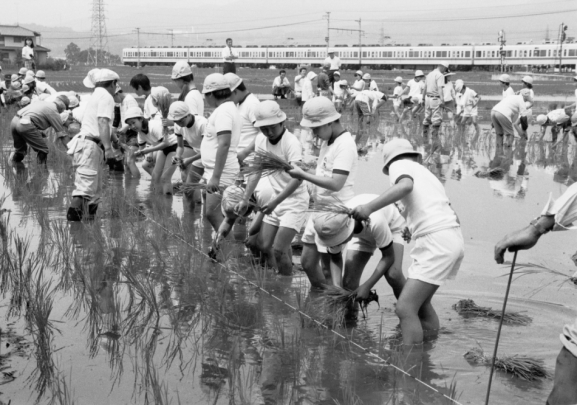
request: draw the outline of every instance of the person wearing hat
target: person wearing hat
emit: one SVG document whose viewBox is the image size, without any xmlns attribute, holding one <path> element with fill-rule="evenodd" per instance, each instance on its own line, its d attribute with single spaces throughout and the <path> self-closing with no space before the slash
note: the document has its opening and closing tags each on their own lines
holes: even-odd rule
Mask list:
<svg viewBox="0 0 577 405">
<path fill-rule="evenodd" d="M 302 66 L 299 70 L 299 74 L 295 77 L 294 83 L 295 83 L 294 89 L 297 103 L 299 107 L 303 105 L 302 94 L 303 88 L 306 78 L 308 70 L 306 67 Z"/>
<path fill-rule="evenodd" d="M 291 242 L 296 234 L 300 231 L 305 220 L 309 202 L 309 194 L 302 180 L 293 178 L 286 171 L 267 176 L 275 195 L 260 209 L 265 215 L 257 246 L 263 254 L 268 265 L 276 269 L 282 275 L 292 275 L 292 261 Z M 256 125 L 262 132 L 256 136 L 255 149 L 267 151 L 294 165 L 303 159 L 302 146 L 297 137 L 287 130 L 285 126 L 286 116 L 277 103 L 271 100 L 267 100 L 260 103 L 255 110 Z M 248 207 L 248 202 L 262 177 L 258 173 L 248 177 L 247 185 L 243 200 L 237 205 L 237 213 L 244 214 Z"/>
<path fill-rule="evenodd" d="M 32 99 L 34 96 L 37 100 L 36 89 L 36 83 L 33 75 L 26 75 L 22 82 L 23 87 L 22 90 L 25 95 Z M 28 86 L 25 90 L 24 86 Z"/>
<path fill-rule="evenodd" d="M 207 219 L 215 231 L 219 228 L 223 218 L 220 208 L 221 198 L 220 192 L 221 188 L 234 184 L 240 168 L 237 156 L 237 150 L 240 137 L 242 122 L 237 108 L 233 100 L 229 82 L 223 74 L 213 73 L 206 77 L 203 86 L 203 92 L 206 101 L 210 106 L 215 108 L 208 120 L 206 132 L 201 143 L 201 158 L 204 169 L 203 178 L 207 181 L 206 210 Z"/>
<path fill-rule="evenodd" d="M 74 187 L 72 198 L 67 214 L 67 220 L 72 221 L 80 221 L 84 219 L 92 219 L 96 213 L 101 196 L 102 189 L 103 161 L 116 161 L 120 159 L 120 154 L 118 150 L 112 148 L 113 141 L 117 141 L 115 135 L 111 134 L 112 122 L 114 118 L 114 96 L 119 78 L 118 74 L 108 69 L 101 69 L 97 74 L 93 76 L 95 89 L 84 109 L 80 131 L 68 144 L 68 154 L 72 156 L 73 166 L 75 170 Z"/>
<path fill-rule="evenodd" d="M 45 138 L 42 132 L 52 127 L 58 133 L 63 133 L 65 130 L 61 120 L 60 113 L 66 109 L 69 102 L 67 98 L 63 97 L 51 102 L 39 101 L 29 104 L 18 111 L 11 121 L 10 128 L 15 150 L 11 156 L 11 160 L 17 163 L 22 161 L 28 153 L 29 146 L 37 152 L 37 158 L 39 163 L 46 164 L 49 149 Z M 22 98 L 17 102 L 21 102 Z"/>
<path fill-rule="evenodd" d="M 4 95 L 4 101 L 6 105 L 9 105 L 17 103 L 20 101 L 23 95 L 22 90 L 22 84 L 17 74 L 13 74 L 11 77 L 10 85 L 8 89 L 4 92 L 3 97 Z"/>
<path fill-rule="evenodd" d="M 423 136 L 426 142 L 429 135 L 429 127 L 433 125 L 431 136 L 433 144 L 438 143 L 438 135 L 442 122 L 443 116 L 442 112 L 444 107 L 444 95 L 445 79 L 444 74 L 449 68 L 449 62 L 441 62 L 435 69 L 426 76 L 423 92 L 423 98 L 421 102 L 424 106 L 425 113 L 423 123 Z"/>
<path fill-rule="evenodd" d="M 507 74 L 502 74 L 499 78 L 499 82 L 501 83 L 502 89 L 502 97 L 503 99 L 509 96 L 514 95 L 515 95 L 515 91 L 511 88 L 510 83 L 510 76 Z"/>
<path fill-rule="evenodd" d="M 354 75 L 355 81 L 352 86 L 352 88 L 355 92 L 359 92 L 365 89 L 365 83 L 363 79 L 363 73 L 361 70 L 357 70 Z M 353 95 L 357 95 L 354 92 Z"/>
<path fill-rule="evenodd" d="M 190 183 L 198 183 L 198 179 L 202 178 L 204 170 L 201 160 L 200 150 L 203 137 L 206 131 L 207 121 L 202 115 L 194 115 L 190 109 L 189 105 L 182 101 L 176 101 L 170 107 L 168 116 L 170 120 L 174 122 L 174 132 L 177 138 L 177 148 L 173 162 L 173 164 L 178 164 L 181 169 L 181 178 L 183 182 Z M 186 195 L 189 206 L 193 212 L 196 200 L 194 195 Z"/>
<path fill-rule="evenodd" d="M 318 75 L 312 70 L 307 73 L 306 77 L 302 86 L 302 102 L 305 103 L 316 96 L 318 91 L 317 89 Z"/>
<path fill-rule="evenodd" d="M 322 141 L 318 162 L 315 174 L 308 173 L 297 167 L 288 171 L 289 175 L 296 179 L 308 181 L 316 186 L 315 200 L 316 204 L 334 204 L 336 200 L 345 203 L 354 197 L 353 187 L 358 167 L 357 147 L 351 134 L 343 126 L 340 121 L 341 115 L 337 112 L 333 103 L 324 96 L 307 101 L 303 107 L 303 116 L 300 126 L 312 128 L 314 136 Z M 326 250 L 316 245 L 313 219 L 315 214 L 309 218 L 302 237 L 303 251 L 301 258 L 301 263 L 313 287 L 319 287 L 326 283 L 325 275 L 318 265 L 321 255 L 327 264 L 328 256 Z"/>
<path fill-rule="evenodd" d="M 54 88 L 47 83 L 46 82 L 46 75 L 44 71 L 40 70 L 36 71 L 35 79 L 37 91 L 39 95 L 44 93 L 52 95 L 52 94 L 56 94 L 57 92 Z"/>
<path fill-rule="evenodd" d="M 506 235 L 495 245 L 494 256 L 496 263 L 503 264 L 505 253 L 531 249 L 537 244 L 542 236 L 550 232 L 565 231 L 576 231 L 575 221 L 577 216 L 577 183 L 573 183 L 558 199 L 554 200 L 551 195 L 540 216 L 534 219 L 525 227 Z M 559 336 L 562 346 L 557 358 L 554 376 L 553 388 L 546 402 L 550 405 L 565 405 L 577 403 L 577 358 L 577 318 L 575 320 L 565 325 Z M 575 236 L 569 236 L 567 240 L 571 243 L 566 246 L 574 246 Z M 572 261 L 577 265 L 577 260 L 575 254 Z M 560 238 L 554 243 L 559 243 Z M 572 276 L 577 277 L 577 273 Z"/>
<path fill-rule="evenodd" d="M 571 108 L 561 108 L 559 109 L 553 109 L 547 113 L 547 115 L 542 114 L 537 116 L 535 123 L 541 127 L 540 130 L 541 133 L 539 141 L 543 141 L 545 137 L 547 127 L 551 125 L 551 137 L 549 140 L 555 144 L 557 140 L 560 130 L 564 132 L 563 137 L 558 141 L 560 142 L 564 139 L 571 128 Z"/>
<path fill-rule="evenodd" d="M 341 61 L 339 57 L 335 55 L 336 53 L 334 48 L 328 48 L 328 55 L 322 64 L 329 65 L 328 76 L 332 87 L 334 82 L 340 80 L 340 74 L 338 78 L 334 78 L 334 73 L 340 69 L 341 65 Z"/>
<path fill-rule="evenodd" d="M 149 154 L 155 153 L 155 163 L 151 173 L 153 189 L 158 193 L 169 194 L 173 193 L 171 179 L 177 167 L 173 162 L 173 158 L 177 149 L 178 140 L 176 135 L 172 133 L 165 133 L 163 123 L 159 120 L 147 120 L 144 116 L 142 110 L 138 107 L 132 107 L 127 110 L 125 117 L 125 122 L 129 128 L 137 133 L 138 150 L 134 154 L 135 157 L 143 156 Z"/>
<path fill-rule="evenodd" d="M 369 292 L 384 275 L 398 300 L 406 281 L 402 269 L 403 254 L 404 250 L 403 235 L 405 227 L 405 220 L 393 204 L 373 212 L 370 216 L 370 220 L 365 222 L 358 221 L 345 214 L 324 213 L 315 217 L 314 221 L 318 244 L 325 247 L 331 258 L 331 268 L 334 272 L 331 276 L 334 283 L 356 293 L 356 298 L 368 298 Z M 360 286 L 361 276 L 366 266 L 376 249 L 380 249 L 382 256 L 371 277 Z M 359 205 L 366 204 L 379 196 L 375 194 L 362 194 L 356 196 L 348 202 L 347 206 L 353 208 Z M 341 255 L 346 246 L 346 254 L 343 274 L 343 263 Z"/>
<path fill-rule="evenodd" d="M 22 81 L 25 77 L 28 71 L 29 70 L 25 67 L 21 67 L 23 68 L 20 68 L 18 73 L 17 75 L 20 81 Z"/>
<path fill-rule="evenodd" d="M 272 93 L 276 101 L 279 96 L 282 99 L 286 99 L 288 94 L 291 90 L 291 86 L 289 81 L 286 76 L 286 72 L 283 68 L 279 72 L 279 76 L 275 77 L 273 81 L 272 88 Z"/>
<path fill-rule="evenodd" d="M 204 100 L 201 93 L 197 88 L 194 82 L 194 76 L 191 68 L 187 61 L 177 61 L 172 70 L 171 80 L 181 89 L 181 93 L 178 98 L 178 101 L 184 101 L 189 107 L 191 114 L 204 116 Z"/>
<path fill-rule="evenodd" d="M 365 84 L 364 88 L 367 89 L 367 88 L 372 91 L 379 91 L 378 85 L 377 85 L 376 81 L 372 79 L 370 74 L 369 73 L 365 73 L 364 75 L 363 73 L 362 80 L 363 80 Z"/>
<path fill-rule="evenodd" d="M 358 132 L 362 135 L 365 126 L 365 122 L 370 125 L 371 123 L 371 117 L 375 116 L 378 112 L 379 107 L 387 101 L 387 96 L 383 93 L 379 91 L 367 90 L 361 90 L 363 91 L 358 91 L 355 97 L 355 108 L 358 114 Z"/>
<path fill-rule="evenodd" d="M 414 119 L 419 114 L 423 107 L 421 101 L 423 97 L 424 85 L 425 85 L 424 80 L 425 76 L 422 70 L 416 70 L 414 76 L 414 78 L 408 81 L 403 94 L 401 97 L 403 99 L 404 105 L 408 108 L 405 108 L 400 119 L 401 121 L 406 111 L 412 109 L 411 115 Z"/>
<path fill-rule="evenodd" d="M 463 132 L 468 125 L 473 125 L 476 131 L 473 139 L 480 134 L 480 128 L 478 122 L 478 104 L 482 98 L 474 90 L 465 85 L 463 80 L 460 79 L 455 82 L 455 90 L 457 94 L 457 123 Z"/>
<path fill-rule="evenodd" d="M 405 139 L 396 138 L 383 145 L 383 173 L 389 177 L 391 187 L 377 198 L 352 210 L 353 218 L 360 221 L 368 220 L 371 214 L 384 207 L 400 202 L 403 207 L 402 215 L 406 220 L 408 229 L 415 244 L 411 254 L 413 261 L 407 273 L 408 278 L 397 301 L 396 313 L 400 320 L 404 345 L 422 344 L 425 333 L 437 333 L 440 327 L 438 317 L 431 303 L 431 299 L 439 287 L 447 281 L 455 278 L 464 256 L 464 243 L 458 218 L 439 179 L 419 162 L 422 157 L 421 153 L 414 150 L 410 142 Z"/>
<path fill-rule="evenodd" d="M 405 91 L 403 87 L 403 78 L 399 76 L 394 79 L 396 85 L 394 89 L 392 99 L 393 97 L 393 105 L 394 113 L 397 117 L 397 122 L 400 122 L 402 115 L 402 106 L 403 102 L 401 97 Z"/>
<path fill-rule="evenodd" d="M 514 134 L 513 123 L 521 116 L 525 115 L 527 110 L 525 104 L 530 98 L 530 91 L 527 89 L 523 89 L 519 95 L 509 96 L 504 99 L 494 106 L 491 112 L 491 118 L 493 126 L 495 130 L 496 136 L 497 149 L 502 151 L 504 144 L 504 136 L 506 137 L 507 147 L 511 145 Z"/>
<path fill-rule="evenodd" d="M 328 73 L 331 64 L 324 64 L 321 69 L 318 76 L 317 81 L 318 95 L 326 97 L 332 100 L 332 85 L 329 78 Z"/>
<path fill-rule="evenodd" d="M 248 90 L 244 82 L 240 77 L 233 73 L 227 73 L 225 76 L 229 82 L 232 93 L 232 98 L 237 107 L 242 123 L 240 137 L 237 152 L 237 158 L 241 164 L 249 154 L 254 151 L 256 137 L 261 131 L 254 125 L 256 120 L 254 113 L 256 107 L 260 104 L 260 99 Z"/>
<path fill-rule="evenodd" d="M 529 90 L 530 97 L 525 101 L 526 109 L 525 115 L 519 117 L 514 123 L 514 127 L 520 137 L 526 140 L 528 139 L 527 135 L 527 131 L 529 124 L 529 120 L 532 115 L 532 108 L 535 95 L 533 89 L 533 78 L 530 76 L 524 76 L 522 80 L 523 88 L 522 90 Z M 515 94 L 520 94 L 520 91 Z"/>
<path fill-rule="evenodd" d="M 125 118 L 128 110 L 135 107 L 139 107 L 138 103 L 132 95 L 124 93 L 124 92 L 118 83 L 114 95 L 115 107 L 115 111 L 112 125 L 114 133 L 119 140 L 119 144 L 115 146 L 117 149 L 120 144 L 124 155 L 124 160 L 123 165 L 131 174 L 135 178 L 140 178 L 140 171 L 137 166 L 134 154 L 138 149 L 137 132 L 131 129 L 125 122 Z"/>
<path fill-rule="evenodd" d="M 334 88 L 334 94 L 333 101 L 335 105 L 336 110 L 341 114 L 342 110 L 350 106 L 350 102 L 353 98 L 350 90 L 349 89 L 348 82 L 345 80 L 335 81 Z"/>
<path fill-rule="evenodd" d="M 223 67 L 223 75 L 227 73 L 236 73 L 236 69 L 235 60 L 239 58 L 238 54 L 233 48 L 233 41 L 231 38 L 227 38 L 225 42 L 226 42 L 226 46 L 222 49 Z"/>
</svg>

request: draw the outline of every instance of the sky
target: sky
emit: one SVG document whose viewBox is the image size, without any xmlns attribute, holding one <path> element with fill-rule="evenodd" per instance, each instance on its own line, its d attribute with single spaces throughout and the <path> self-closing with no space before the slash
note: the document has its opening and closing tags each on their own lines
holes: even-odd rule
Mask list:
<svg viewBox="0 0 577 405">
<path fill-rule="evenodd" d="M 339 0 L 200 0 L 191 1 L 174 0 L 106 0 L 105 5 L 109 45 L 113 48 L 136 45 L 135 27 L 141 29 L 141 46 L 165 44 L 183 45 L 222 44 L 229 35 L 240 45 L 258 44 L 323 44 L 327 35 L 327 21 L 323 16 L 330 12 L 330 24 L 334 29 L 330 31 L 331 45 L 358 43 L 358 32 L 344 29 L 360 29 L 357 20 L 361 19 L 364 44 L 377 44 L 384 36 L 386 41 L 416 45 L 420 43 L 449 44 L 496 42 L 498 30 L 505 30 L 508 44 L 532 40 L 537 43 L 544 39 L 548 27 L 552 39 L 557 36 L 559 26 L 563 21 L 569 26 L 567 36 L 577 36 L 577 4 L 577 0 L 507 0 L 486 0 L 479 2 L 456 0 L 435 1 L 431 0 L 364 0 L 360 2 Z M 0 0 L 0 24 L 36 24 L 48 27 L 59 27 L 44 33 L 45 44 L 53 38 L 63 41 L 70 39 L 88 43 L 90 35 L 92 0 Z M 172 29 L 175 37 L 168 35 Z"/>
</svg>

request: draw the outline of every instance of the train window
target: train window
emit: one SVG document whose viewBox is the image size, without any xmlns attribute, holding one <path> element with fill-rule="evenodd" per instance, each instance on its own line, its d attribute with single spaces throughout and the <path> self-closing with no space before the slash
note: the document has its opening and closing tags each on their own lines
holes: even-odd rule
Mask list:
<svg viewBox="0 0 577 405">
<path fill-rule="evenodd" d="M 568 56 L 577 56 L 577 49 L 570 49 L 568 53 Z"/>
<path fill-rule="evenodd" d="M 353 51 L 353 57 L 357 58 L 359 54 L 356 50 L 354 53 Z"/>
<path fill-rule="evenodd" d="M 464 53 L 464 57 L 471 57 L 471 51 L 465 51 Z"/>
<path fill-rule="evenodd" d="M 174 52 L 167 52 L 167 56 L 170 57 L 174 57 Z"/>
<path fill-rule="evenodd" d="M 567 49 L 564 49 L 563 52 L 563 56 L 567 56 Z"/>
<path fill-rule="evenodd" d="M 210 57 L 211 56 L 211 52 L 204 52 L 204 57 Z"/>
<path fill-rule="evenodd" d="M 512 55 L 512 51 L 506 51 L 506 57 L 511 57 Z"/>
<path fill-rule="evenodd" d="M 158 52 L 152 51 L 151 54 L 152 57 L 157 57 L 158 56 L 157 53 Z"/>
<path fill-rule="evenodd" d="M 410 58 L 417 57 L 418 57 L 418 51 L 409 51 L 409 56 Z"/>
<path fill-rule="evenodd" d="M 447 51 L 437 51 L 436 54 L 437 57 L 447 57 Z"/>
<path fill-rule="evenodd" d="M 365 58 L 367 57 L 367 52 L 365 51 L 362 52 L 362 57 Z"/>
</svg>

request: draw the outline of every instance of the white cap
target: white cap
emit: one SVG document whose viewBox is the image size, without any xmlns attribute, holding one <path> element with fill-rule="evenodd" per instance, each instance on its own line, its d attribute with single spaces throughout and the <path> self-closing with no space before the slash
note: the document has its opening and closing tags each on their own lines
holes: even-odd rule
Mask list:
<svg viewBox="0 0 577 405">
<path fill-rule="evenodd" d="M 219 73 L 212 73 L 206 77 L 203 84 L 203 88 L 202 93 L 204 94 L 213 92 L 219 90 L 230 89 L 229 84 L 225 76 Z"/>
<path fill-rule="evenodd" d="M 60 113 L 60 115 L 62 123 L 65 123 L 69 118 L 72 112 L 69 110 L 64 110 L 64 111 Z"/>
<path fill-rule="evenodd" d="M 36 73 L 36 78 L 46 78 L 46 75 L 44 71 L 40 70 L 39 69 Z"/>
<path fill-rule="evenodd" d="M 317 97 L 306 101 L 303 107 L 303 117 L 301 121 L 301 126 L 308 127 L 318 127 L 337 120 L 342 116 L 336 110 L 333 102 L 326 97 Z"/>
<path fill-rule="evenodd" d="M 20 75 L 25 75 L 27 73 L 28 69 L 24 67 L 20 68 L 20 69 L 18 73 Z"/>
<path fill-rule="evenodd" d="M 448 61 L 442 61 L 437 64 L 444 66 L 445 68 L 449 68 L 450 65 Z"/>
<path fill-rule="evenodd" d="M 143 114 L 142 110 L 138 107 L 131 107 L 126 111 L 125 116 L 125 124 L 129 119 L 138 118 L 143 118 Z"/>
<path fill-rule="evenodd" d="M 359 70 L 355 72 L 355 76 L 356 75 L 362 76 L 363 74 L 364 73 L 360 70 Z"/>
<path fill-rule="evenodd" d="M 369 73 L 365 73 L 362 77 L 363 80 L 369 80 L 371 79 L 371 75 Z"/>
<path fill-rule="evenodd" d="M 79 106 L 79 101 L 77 97 L 75 96 L 68 96 L 69 102 L 69 108 L 74 108 Z"/>
<path fill-rule="evenodd" d="M 279 105 L 274 101 L 270 100 L 266 100 L 256 105 L 254 110 L 255 120 L 254 126 L 258 128 L 259 127 L 272 125 L 280 123 L 286 121 L 286 114 L 281 110 Z"/>
<path fill-rule="evenodd" d="M 120 79 L 117 73 L 109 69 L 101 69 L 99 74 L 98 74 L 96 83 L 111 81 L 118 80 Z"/>
<path fill-rule="evenodd" d="M 417 77 L 424 76 L 424 74 L 422 70 L 416 70 L 414 76 Z"/>
<path fill-rule="evenodd" d="M 29 91 L 30 89 L 30 88 L 27 84 L 23 84 L 25 85 L 22 85 L 22 92 L 25 93 Z"/>
<path fill-rule="evenodd" d="M 88 88 L 95 88 L 97 81 L 98 83 L 98 78 L 100 71 L 101 70 L 96 68 L 91 70 L 87 73 L 87 75 L 83 80 L 83 85 Z"/>
<path fill-rule="evenodd" d="M 19 76 L 16 74 L 12 74 L 11 76 L 11 80 L 12 82 L 16 82 L 20 80 Z"/>
<path fill-rule="evenodd" d="M 29 76 L 34 78 L 35 76 L 35 72 L 31 70 L 28 70 L 26 73 L 27 78 Z"/>
<path fill-rule="evenodd" d="M 343 79 L 344 80 L 342 80 L 339 82 L 339 86 L 348 86 L 348 81 Z"/>
<path fill-rule="evenodd" d="M 544 125 L 547 121 L 547 116 L 543 114 L 539 115 L 538 115 L 536 119 L 536 123 L 539 125 Z"/>
<path fill-rule="evenodd" d="M 499 81 L 505 83 L 510 83 L 510 76 L 507 74 L 503 74 L 499 77 Z"/>
<path fill-rule="evenodd" d="M 11 88 L 16 90 L 21 89 L 22 85 L 23 84 L 19 81 L 15 81 L 11 83 Z"/>
<path fill-rule="evenodd" d="M 24 79 L 23 80 L 23 84 L 26 85 L 35 81 L 33 76 L 26 75 Z"/>
<path fill-rule="evenodd" d="M 464 85 L 464 81 L 460 79 L 458 79 L 457 81 L 456 79 L 454 86 L 455 86 L 455 90 L 456 92 L 460 92 L 462 89 Z"/>
<path fill-rule="evenodd" d="M 19 103 L 21 108 L 22 107 L 23 107 L 30 104 L 31 101 L 29 97 L 25 96 L 23 97 L 22 97 Z"/>
<path fill-rule="evenodd" d="M 331 53 L 335 53 L 335 49 L 333 48 L 329 48 L 328 51 L 329 55 Z"/>
<path fill-rule="evenodd" d="M 228 82 L 231 91 L 234 91 L 243 81 L 239 76 L 231 72 L 229 72 L 224 75 Z"/>
<path fill-rule="evenodd" d="M 402 77 L 398 76 L 393 80 L 398 83 L 402 83 L 403 81 Z"/>
<path fill-rule="evenodd" d="M 338 75 L 340 77 L 341 76 L 339 71 L 335 71 L 334 73 L 333 71 L 333 76 L 336 75 Z"/>
<path fill-rule="evenodd" d="M 169 112 L 167 118 L 173 121 L 178 121 L 191 114 L 190 109 L 186 103 L 182 101 L 176 101 L 170 105 Z"/>
<path fill-rule="evenodd" d="M 166 94 L 170 94 L 169 93 L 168 89 L 162 86 L 155 86 L 157 87 L 152 87 L 151 90 L 150 96 L 153 100 L 158 101 L 160 97 Z"/>
<path fill-rule="evenodd" d="M 528 83 L 529 84 L 533 84 L 533 78 L 530 76 L 524 76 L 522 80 L 522 82 Z"/>
<path fill-rule="evenodd" d="M 172 80 L 177 79 L 186 76 L 191 75 L 192 73 L 190 66 L 187 61 L 177 61 L 173 67 L 171 77 Z"/>
</svg>

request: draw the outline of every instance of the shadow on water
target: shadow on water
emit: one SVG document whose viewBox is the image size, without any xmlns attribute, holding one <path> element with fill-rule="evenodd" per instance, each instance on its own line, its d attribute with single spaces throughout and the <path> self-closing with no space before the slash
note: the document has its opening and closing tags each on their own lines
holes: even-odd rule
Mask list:
<svg viewBox="0 0 577 405">
<path fill-rule="evenodd" d="M 313 314 L 316 297 L 302 274 L 289 278 L 277 276 L 257 265 L 239 242 L 230 240 L 223 253 L 226 260 L 216 264 L 205 255 L 211 235 L 199 208 L 189 213 L 181 196 L 168 197 L 151 195 L 147 178 L 138 181 L 122 174 L 110 174 L 95 223 L 67 223 L 64 215 L 73 185 L 70 163 L 64 152 L 51 147 L 48 168 L 39 167 L 29 154 L 23 164 L 10 164 L 9 113 L 1 113 L 1 168 L 5 211 L 0 213 L 2 314 L 9 324 L 1 332 L 2 342 L 9 341 L 12 348 L 0 358 L 4 378 L 1 401 L 19 403 L 34 401 L 64 404 L 86 403 L 100 397 L 99 403 L 326 404 L 443 404 L 452 402 L 399 370 L 404 370 L 449 397 L 480 404 L 487 377 L 487 368 L 470 366 L 462 355 L 477 344 L 490 349 L 496 326 L 488 320 L 461 318 L 449 306 L 464 296 L 499 307 L 499 296 L 468 289 L 438 293 L 443 327 L 439 336 L 418 350 L 406 352 L 398 350 L 399 332 L 392 294 L 382 282 L 377 285 L 382 308 L 371 307 L 367 318 L 336 329 L 345 339 L 294 311 L 288 305 Z M 419 120 L 393 121 L 384 110 L 362 132 L 357 131 L 357 118 L 348 112 L 341 119 L 356 135 L 361 169 L 357 192 L 383 192 L 387 183 L 380 170 L 382 144 L 394 137 L 404 137 L 425 154 L 424 165 L 444 183 L 451 198 L 461 192 L 468 195 L 453 201 L 466 222 L 476 215 L 475 198 L 492 207 L 501 199 L 523 200 L 529 195 L 529 180 L 549 173 L 557 184 L 567 185 L 577 180 L 576 145 L 569 137 L 558 144 L 514 141 L 512 146 L 498 152 L 486 123 L 476 135 L 471 127 L 464 132 L 445 121 L 438 144 L 433 147 L 424 140 Z M 517 336 L 527 330 L 536 335 L 542 327 L 556 332 L 571 310 L 531 299 L 513 298 L 511 306 L 539 313 L 529 327 L 508 330 Z M 544 400 L 551 381 L 536 384 L 501 375 L 493 397 L 519 404 Z M 319 154 L 311 133 L 297 126 L 300 112 L 287 107 L 289 129 L 301 138 L 312 161 Z M 532 337 L 521 352 L 550 356 L 559 345 Z M 464 262 L 465 280 L 474 266 Z M 504 350 L 521 350 L 513 344 L 504 342 Z"/>
</svg>

